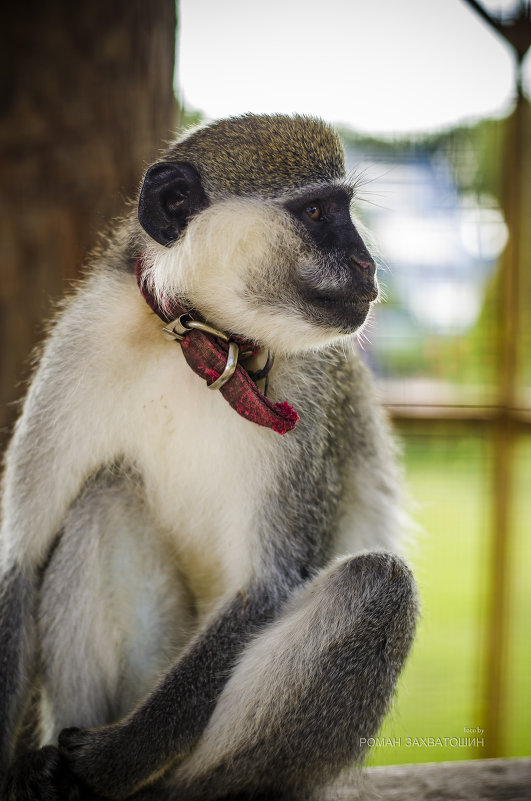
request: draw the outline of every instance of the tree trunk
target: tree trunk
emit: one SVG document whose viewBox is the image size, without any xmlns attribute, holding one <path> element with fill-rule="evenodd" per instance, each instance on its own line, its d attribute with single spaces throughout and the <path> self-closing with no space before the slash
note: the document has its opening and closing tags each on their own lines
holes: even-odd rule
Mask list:
<svg viewBox="0 0 531 801">
<path fill-rule="evenodd" d="M 176 122 L 176 105 L 172 88 L 176 18 L 174 0 L 27 0 L 7 3 L 2 12 L 2 42 L 0 46 L 0 239 L 2 246 L 0 265 L 0 429 L 3 445 L 16 413 L 13 401 L 22 396 L 29 369 L 29 354 L 44 332 L 43 320 L 50 315 L 52 301 L 60 297 L 78 275 L 87 251 L 97 242 L 96 234 L 125 209 L 125 201 L 136 191 L 143 169 L 156 155 L 164 140 L 171 138 Z"/>
</svg>

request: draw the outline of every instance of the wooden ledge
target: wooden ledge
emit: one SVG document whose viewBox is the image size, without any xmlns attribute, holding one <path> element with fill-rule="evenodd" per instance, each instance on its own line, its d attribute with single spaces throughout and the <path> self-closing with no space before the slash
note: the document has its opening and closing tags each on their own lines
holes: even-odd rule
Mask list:
<svg viewBox="0 0 531 801">
<path fill-rule="evenodd" d="M 368 768 L 343 774 L 341 778 L 323 792 L 323 801 L 531 801 L 531 758 L 515 759 L 495 759 L 407 765 Z"/>
</svg>

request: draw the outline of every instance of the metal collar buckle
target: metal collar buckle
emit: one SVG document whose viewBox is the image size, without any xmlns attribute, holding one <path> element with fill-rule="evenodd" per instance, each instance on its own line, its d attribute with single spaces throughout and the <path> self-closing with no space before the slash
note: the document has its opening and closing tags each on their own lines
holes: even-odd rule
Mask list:
<svg viewBox="0 0 531 801">
<path fill-rule="evenodd" d="M 239 351 L 239 347 L 237 343 L 230 340 L 227 334 L 207 324 L 192 319 L 187 311 L 171 322 L 162 329 L 164 336 L 168 339 L 175 341 L 182 341 L 188 332 L 194 329 L 198 329 L 208 334 L 219 337 L 223 341 L 228 343 L 229 348 L 225 367 L 222 373 L 215 381 L 208 385 L 208 388 L 212 390 L 218 390 L 231 378 L 235 371 L 238 363 Z"/>
</svg>

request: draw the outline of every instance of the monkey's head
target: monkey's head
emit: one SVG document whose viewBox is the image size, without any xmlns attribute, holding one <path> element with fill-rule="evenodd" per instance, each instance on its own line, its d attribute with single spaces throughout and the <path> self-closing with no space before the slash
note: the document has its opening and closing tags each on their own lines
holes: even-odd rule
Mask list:
<svg viewBox="0 0 531 801">
<path fill-rule="evenodd" d="M 148 168 L 139 197 L 138 217 L 145 234 L 143 245 L 146 281 L 161 303 L 178 296 L 212 325 L 256 341 L 278 352 L 294 352 L 320 346 L 357 330 L 365 321 L 371 304 L 378 296 L 374 262 L 350 217 L 353 188 L 345 179 L 343 148 L 336 133 L 321 120 L 300 116 L 245 116 L 219 121 L 190 133 L 171 147 L 162 161 Z"/>
</svg>

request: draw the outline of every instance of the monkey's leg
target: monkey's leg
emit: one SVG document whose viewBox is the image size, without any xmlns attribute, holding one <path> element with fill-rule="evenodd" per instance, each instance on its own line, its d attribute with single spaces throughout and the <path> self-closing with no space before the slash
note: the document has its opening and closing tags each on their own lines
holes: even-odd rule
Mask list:
<svg viewBox="0 0 531 801">
<path fill-rule="evenodd" d="M 243 647 L 261 623 L 272 620 L 278 603 L 273 587 L 268 590 L 248 588 L 226 604 L 222 611 L 191 644 L 155 690 L 131 715 L 116 725 L 88 730 L 67 729 L 59 736 L 60 750 L 73 772 L 92 788 L 112 799 L 126 798 L 141 785 L 174 761 L 187 755 L 205 727 L 221 691 Z"/>
<path fill-rule="evenodd" d="M 94 790 L 111 799 L 124 799 L 156 775 L 161 773 L 172 763 L 187 756 L 208 722 L 218 697 L 243 647 L 260 626 L 272 620 L 285 600 L 286 584 L 279 580 L 277 585 L 272 581 L 265 587 L 248 587 L 225 604 L 190 644 L 157 687 L 133 713 L 117 724 L 89 730 L 65 729 L 59 737 L 60 750 L 72 771 Z"/>
<path fill-rule="evenodd" d="M 342 768 L 363 758 L 366 740 L 375 735 L 388 705 L 413 637 L 417 614 L 416 588 L 410 572 L 396 556 L 374 552 L 343 560 L 326 570 L 304 588 L 288 606 L 278 621 L 272 624 L 247 647 L 221 695 L 207 727 L 192 754 L 166 782 L 175 789 L 167 798 L 208 801 L 215 799 L 309 799 L 312 789 L 333 777 Z"/>
<path fill-rule="evenodd" d="M 111 798 L 126 798 L 177 759 L 190 757 L 176 773 L 175 797 L 210 799 L 241 791 L 283 788 L 306 789 L 317 777 L 324 778 L 363 754 L 362 740 L 373 736 L 384 714 L 413 636 L 416 604 L 413 580 L 400 559 L 383 553 L 355 557 L 327 570 L 303 591 L 280 622 L 267 629 L 250 647 L 217 705 L 217 700 L 247 639 L 257 631 L 258 623 L 270 621 L 278 605 L 270 596 L 275 587 L 269 587 L 267 593 L 249 590 L 244 597 L 238 596 L 192 645 L 147 700 L 131 716 L 115 726 L 81 732 L 68 730 L 60 736 L 61 749 L 72 770 L 94 789 Z M 194 751 L 190 751 L 207 725 L 215 706 L 213 718 Z"/>
</svg>

